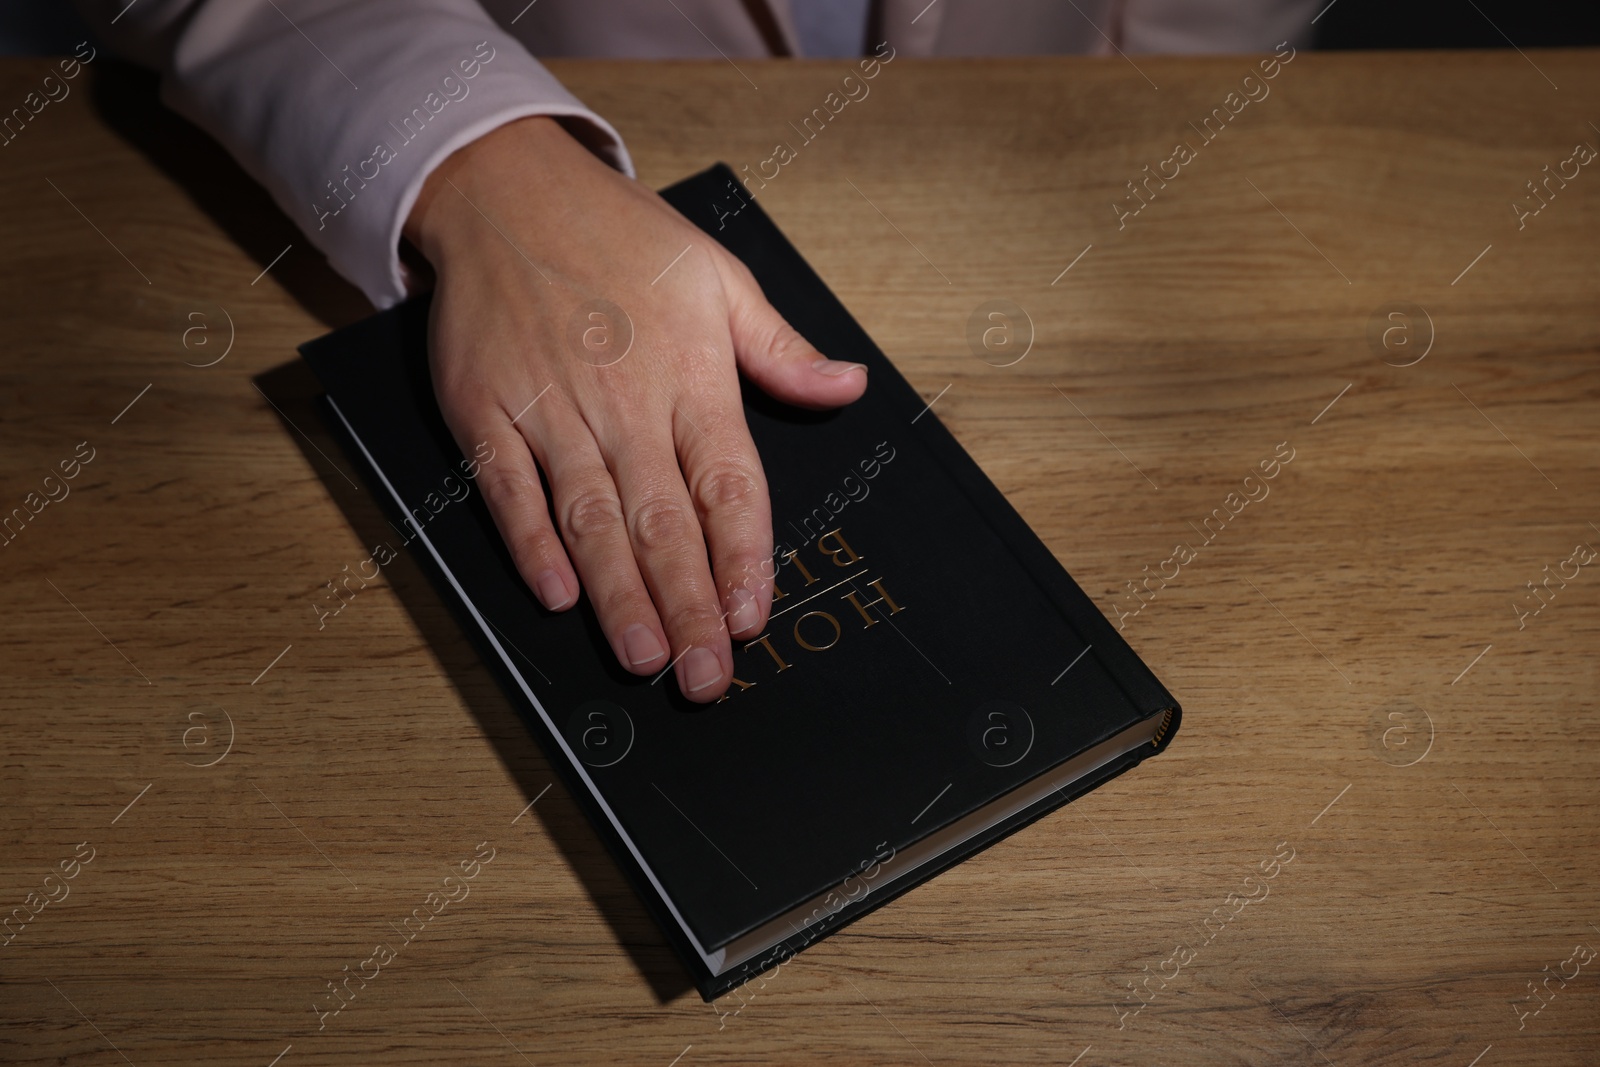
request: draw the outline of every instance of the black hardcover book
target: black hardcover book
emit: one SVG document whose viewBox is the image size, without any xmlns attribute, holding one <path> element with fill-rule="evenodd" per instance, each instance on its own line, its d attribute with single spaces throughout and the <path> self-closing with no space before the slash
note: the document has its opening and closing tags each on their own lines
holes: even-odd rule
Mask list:
<svg viewBox="0 0 1600 1067">
<path fill-rule="evenodd" d="M 734 644 L 735 682 L 721 701 L 702 707 L 681 698 L 670 675 L 653 684 L 617 666 L 586 599 L 564 614 L 545 611 L 521 580 L 471 480 L 486 456 L 461 457 L 435 405 L 426 363 L 427 300 L 415 299 L 301 348 L 325 388 L 328 419 L 504 686 L 553 764 L 709 1000 L 1169 745 L 1181 719 L 1176 702 L 757 205 L 721 165 L 665 190 L 666 200 L 747 264 L 775 308 L 825 355 L 867 364 L 869 387 L 860 402 L 830 413 L 799 412 L 746 389 L 746 416 L 770 484 L 778 567 L 771 623 L 757 640 Z"/>
</svg>

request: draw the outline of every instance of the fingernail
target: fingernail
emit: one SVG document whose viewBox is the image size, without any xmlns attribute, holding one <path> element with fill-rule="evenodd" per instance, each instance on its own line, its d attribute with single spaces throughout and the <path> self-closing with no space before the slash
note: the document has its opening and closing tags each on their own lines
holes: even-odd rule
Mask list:
<svg viewBox="0 0 1600 1067">
<path fill-rule="evenodd" d="M 857 369 L 865 372 L 866 368 L 864 364 L 841 361 L 837 361 L 824 358 L 813 363 L 813 368 L 819 373 L 832 376 L 837 376 L 845 374 Z"/>
<path fill-rule="evenodd" d="M 754 625 L 758 616 L 757 598 L 747 589 L 740 587 L 731 592 L 728 599 L 729 608 L 728 625 L 730 633 L 739 633 Z"/>
<path fill-rule="evenodd" d="M 535 590 L 540 600 L 548 609 L 556 610 L 566 607 L 570 600 L 564 583 L 554 570 L 544 570 L 535 580 Z"/>
<path fill-rule="evenodd" d="M 665 655 L 665 651 L 653 632 L 643 624 L 635 623 L 625 630 L 623 636 L 624 650 L 630 664 L 634 666 L 642 666 L 659 659 Z"/>
<path fill-rule="evenodd" d="M 720 681 L 722 677 L 722 667 L 716 655 L 710 649 L 695 647 L 684 656 L 682 677 L 685 692 L 692 693 L 706 688 Z"/>
</svg>

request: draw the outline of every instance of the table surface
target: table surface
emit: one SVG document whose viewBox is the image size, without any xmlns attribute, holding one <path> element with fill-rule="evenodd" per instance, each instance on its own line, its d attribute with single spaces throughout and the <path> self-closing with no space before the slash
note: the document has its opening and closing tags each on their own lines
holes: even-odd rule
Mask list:
<svg viewBox="0 0 1600 1067">
<path fill-rule="evenodd" d="M 1495 54 L 1298 55 L 1233 116 L 1249 58 L 894 62 L 810 144 L 790 128 L 840 84 L 840 63 L 553 64 L 561 77 L 623 132 L 645 181 L 659 187 L 719 159 L 754 168 L 787 141 L 796 155 L 760 193 L 765 207 L 1186 708 L 1170 752 L 1034 824 L 711 1005 L 702 1002 L 537 747 L 409 557 L 319 631 L 312 605 L 344 565 L 362 561 L 380 513 L 316 418 L 294 346 L 367 309 L 221 151 L 158 107 L 152 80 L 102 60 L 0 152 L 0 507 L 43 507 L 1 549 L 0 905 L 32 916 L 0 949 L 0 1059 L 10 1063 L 670 1063 L 1537 1064 L 1592 1062 L 1600 1041 L 1596 708 L 1600 577 L 1581 545 L 1599 545 L 1600 173 L 1571 161 L 1576 143 L 1600 144 L 1595 53 Z M 458 901 L 320 1027 L 315 1005 L 484 841 L 494 856 Z M 968 344 L 968 318 L 989 300 L 1012 301 L 1026 357 L 1004 368 Z M 1222 506 L 1239 514 L 1146 602 L 1128 592 Z M 0 103 L 8 108 L 41 81 L 46 62 L 0 62 Z M 1293 454 L 1261 500 L 1240 504 L 1244 475 L 1279 449 Z M 1128 189 L 1185 137 L 1194 157 L 1136 201 Z M 89 453 L 66 498 L 39 505 L 45 474 Z M 1216 107 L 1231 120 L 1209 143 L 1193 128 Z"/>
</svg>

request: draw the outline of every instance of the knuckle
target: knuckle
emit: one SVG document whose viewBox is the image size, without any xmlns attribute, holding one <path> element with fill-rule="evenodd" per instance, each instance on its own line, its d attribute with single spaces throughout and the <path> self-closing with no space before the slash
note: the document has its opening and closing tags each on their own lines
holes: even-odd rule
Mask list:
<svg viewBox="0 0 1600 1067">
<path fill-rule="evenodd" d="M 632 522 L 634 540 L 642 549 L 651 550 L 664 548 L 685 541 L 694 530 L 695 523 L 687 508 L 679 501 L 662 498 L 653 498 L 645 501 L 633 511 Z"/>
<path fill-rule="evenodd" d="M 542 523 L 520 531 L 508 540 L 511 554 L 521 569 L 532 571 L 542 570 L 546 565 L 553 564 L 559 557 L 561 546 L 553 530 L 547 525 Z"/>
<path fill-rule="evenodd" d="M 785 354 L 796 345 L 804 343 L 803 339 L 796 329 L 784 319 L 778 317 L 773 324 L 771 340 L 773 348 L 781 354 Z"/>
<path fill-rule="evenodd" d="M 627 621 L 643 621 L 649 617 L 650 606 L 643 589 L 634 582 L 620 582 L 600 590 L 590 589 L 590 596 L 597 615 L 602 620 L 622 620 L 624 625 Z"/>
<path fill-rule="evenodd" d="M 703 510 L 711 511 L 754 504 L 759 488 L 757 480 L 747 469 L 731 464 L 721 464 L 706 470 L 695 480 L 694 495 L 698 504 Z"/>
<path fill-rule="evenodd" d="M 515 508 L 519 508 L 533 502 L 543 503 L 543 488 L 537 477 L 529 471 L 506 467 L 492 470 L 486 469 L 481 472 L 479 480 L 486 497 L 494 503 Z"/>
<path fill-rule="evenodd" d="M 736 256 L 730 254 L 719 244 L 711 242 L 708 251 L 717 265 L 727 273 L 729 283 L 735 287 L 741 288 L 759 297 L 762 291 L 753 273 L 745 263 Z"/>
<path fill-rule="evenodd" d="M 622 519 L 620 504 L 613 492 L 596 487 L 579 492 L 569 500 L 564 510 L 565 528 L 571 537 L 582 540 L 615 528 Z"/>
<path fill-rule="evenodd" d="M 812 347 L 798 331 L 785 320 L 779 319 L 773 329 L 769 350 L 780 360 L 785 361 L 802 357 L 812 352 Z"/>
<path fill-rule="evenodd" d="M 721 612 L 699 603 L 690 602 L 665 607 L 659 613 L 663 626 L 676 644 L 692 644 L 703 645 L 724 626 Z"/>
<path fill-rule="evenodd" d="M 717 576 L 719 590 L 726 594 L 741 588 L 753 594 L 772 584 L 773 569 L 770 565 L 770 559 L 757 554 L 751 555 L 736 551 L 723 554 L 714 560 L 714 571 Z"/>
</svg>

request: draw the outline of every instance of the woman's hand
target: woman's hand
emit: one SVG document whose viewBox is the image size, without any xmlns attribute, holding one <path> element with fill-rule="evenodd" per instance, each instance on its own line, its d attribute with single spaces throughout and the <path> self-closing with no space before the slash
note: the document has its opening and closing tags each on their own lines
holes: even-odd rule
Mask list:
<svg viewBox="0 0 1600 1067">
<path fill-rule="evenodd" d="M 747 269 L 649 190 L 602 163 L 550 117 L 513 121 L 456 152 L 429 176 L 405 227 L 405 235 L 430 261 L 438 277 L 430 324 L 430 364 L 442 413 L 464 452 L 487 440 L 496 453 L 477 480 L 523 578 L 545 606 L 558 611 L 576 604 L 581 579 L 614 652 L 627 671 L 651 676 L 674 664 L 680 690 L 699 703 L 719 698 L 732 679 L 732 639 L 758 637 L 771 607 L 774 544 L 767 485 L 743 417 L 737 371 L 781 401 L 809 408 L 831 408 L 858 399 L 867 384 L 863 366 L 824 359 L 770 307 Z M 549 485 L 554 515 L 546 503 L 540 473 Z"/>
</svg>

